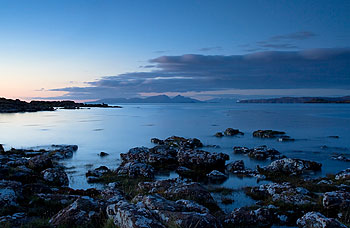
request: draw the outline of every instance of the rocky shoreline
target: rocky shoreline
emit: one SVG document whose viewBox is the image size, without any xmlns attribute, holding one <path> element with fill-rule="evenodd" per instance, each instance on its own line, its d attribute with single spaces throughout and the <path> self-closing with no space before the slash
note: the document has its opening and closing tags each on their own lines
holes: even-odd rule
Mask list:
<svg viewBox="0 0 350 228">
<path fill-rule="evenodd" d="M 50 111 L 54 111 L 58 108 L 67 109 L 72 109 L 89 108 L 93 107 L 104 108 L 122 108 L 119 106 L 110 106 L 106 104 L 102 103 L 103 104 L 95 104 L 77 103 L 73 101 L 34 101 L 28 102 L 22 101 L 18 99 L 14 100 L 10 99 L 0 98 L 0 113 L 10 113 L 27 112 Z"/>
<path fill-rule="evenodd" d="M 106 186 L 101 190 L 94 189 L 76 190 L 69 188 L 68 176 L 59 161 L 71 158 L 78 149 L 76 145 L 53 145 L 44 149 L 11 149 L 6 151 L 0 145 L 0 224 L 4 227 L 118 227 L 123 228 L 184 227 L 269 227 L 276 225 L 321 228 L 349 227 L 350 221 L 350 168 L 334 175 L 318 178 L 305 178 L 304 174 L 320 171 L 322 164 L 312 161 L 292 158 L 288 158 L 275 149 L 262 146 L 254 148 L 234 147 L 232 153 L 246 154 L 252 159 L 272 161 L 269 165 L 262 167 L 258 166 L 254 169 L 248 169 L 242 160 L 228 162 L 229 154 L 204 151 L 204 144 L 198 139 L 173 136 L 163 140 L 154 138 L 150 141 L 155 144 L 152 148 L 140 147 L 132 148 L 126 153 L 121 154 L 121 165 L 116 169 L 112 170 L 104 166 L 88 171 L 86 175 L 88 181 L 102 183 Z M 244 193 L 256 201 L 254 205 L 234 209 L 228 213 L 222 210 L 219 203 L 213 196 L 213 190 L 222 194 L 230 194 L 231 189 L 223 188 L 214 190 L 207 187 L 206 183 L 223 183 L 230 175 L 244 176 L 269 181 L 261 185 L 244 188 Z M 155 178 L 156 174 L 163 171 L 175 171 L 179 176 L 173 179 L 159 180 Z M 269 131 L 260 131 L 255 137 L 272 138 L 280 137 L 283 132 Z M 240 134 L 239 131 L 227 130 L 225 136 Z M 234 202 L 228 199 L 224 202 L 228 204 Z M 275 137 L 268 137 L 268 133 L 275 134 Z"/>
</svg>

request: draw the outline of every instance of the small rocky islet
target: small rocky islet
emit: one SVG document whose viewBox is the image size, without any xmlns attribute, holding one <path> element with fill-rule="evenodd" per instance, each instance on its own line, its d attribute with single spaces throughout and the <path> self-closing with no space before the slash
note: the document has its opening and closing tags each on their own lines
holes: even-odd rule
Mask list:
<svg viewBox="0 0 350 228">
<path fill-rule="evenodd" d="M 60 164 L 60 160 L 71 158 L 78 149 L 76 145 L 53 145 L 44 149 L 11 149 L 7 151 L 0 145 L 0 224 L 4 227 L 116 227 L 125 228 L 206 227 L 210 228 L 221 227 L 270 227 L 274 225 L 321 228 L 349 227 L 350 221 L 350 168 L 326 177 L 306 178 L 304 173 L 317 172 L 322 168 L 322 164 L 312 161 L 292 158 L 288 158 L 275 149 L 262 146 L 252 148 L 242 147 L 233 147 L 233 153 L 245 154 L 252 159 L 261 160 L 271 160 L 270 164 L 263 167 L 257 166 L 255 170 L 246 168 L 243 160 L 230 161 L 228 154 L 204 151 L 205 147 L 199 139 L 173 136 L 164 140 L 155 138 L 150 141 L 155 144 L 152 148 L 136 147 L 120 155 L 121 163 L 114 171 L 105 166 L 90 170 L 86 174 L 88 182 L 96 182 L 104 184 L 104 188 L 100 190 L 93 188 L 82 190 L 70 189 L 65 167 Z M 206 183 L 221 183 L 232 175 L 268 180 L 268 183 L 244 188 L 244 193 L 257 202 L 250 206 L 233 209 L 229 212 L 224 211 L 212 193 L 230 194 L 233 189 L 223 188 L 210 189 Z M 155 178 L 157 173 L 165 171 L 177 172 L 178 178 L 162 180 Z M 285 134 L 280 132 L 272 137 L 265 135 L 274 131 L 269 131 L 253 137 L 275 138 Z M 234 201 L 226 198 L 226 204 Z"/>
</svg>

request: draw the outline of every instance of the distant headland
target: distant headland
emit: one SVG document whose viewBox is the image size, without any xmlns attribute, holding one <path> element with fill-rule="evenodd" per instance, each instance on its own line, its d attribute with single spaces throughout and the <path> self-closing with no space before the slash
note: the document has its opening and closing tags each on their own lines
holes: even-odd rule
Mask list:
<svg viewBox="0 0 350 228">
<path fill-rule="evenodd" d="M 258 99 L 240 100 L 236 102 L 240 103 L 349 103 L 350 105 L 350 96 L 344 96 L 342 97 L 284 97 L 278 98 L 262 99 Z"/>
</svg>

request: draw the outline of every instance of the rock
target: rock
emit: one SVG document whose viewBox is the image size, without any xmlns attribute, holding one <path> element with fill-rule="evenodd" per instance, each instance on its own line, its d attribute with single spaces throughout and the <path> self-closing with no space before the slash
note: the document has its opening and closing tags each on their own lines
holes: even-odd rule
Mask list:
<svg viewBox="0 0 350 228">
<path fill-rule="evenodd" d="M 217 170 L 214 170 L 212 171 L 208 174 L 206 175 L 210 180 L 215 181 L 223 181 L 227 179 L 228 178 L 227 175 L 226 175 L 223 173 Z"/>
<path fill-rule="evenodd" d="M 164 140 L 161 140 L 157 138 L 152 138 L 151 141 L 152 143 L 160 145 L 164 145 Z"/>
<path fill-rule="evenodd" d="M 350 168 L 348 168 L 336 174 L 335 179 L 336 180 L 350 180 Z"/>
<path fill-rule="evenodd" d="M 225 160 L 229 160 L 229 156 L 227 154 L 221 153 L 213 153 L 201 150 L 194 150 L 189 149 L 185 150 L 180 150 L 177 155 L 178 162 L 180 166 L 182 166 L 195 170 L 211 171 L 216 169 L 222 171 L 224 171 L 225 165 Z"/>
<path fill-rule="evenodd" d="M 275 138 L 280 136 L 285 135 L 285 132 L 280 131 L 268 130 L 258 130 L 253 132 L 253 137 L 266 138 Z"/>
<path fill-rule="evenodd" d="M 48 157 L 50 156 L 44 155 L 37 155 L 37 156 L 30 158 L 28 162 L 28 167 L 36 171 L 41 171 L 48 168 L 52 168 L 53 166 L 51 158 Z"/>
<path fill-rule="evenodd" d="M 93 170 L 89 170 L 86 174 L 86 177 L 98 177 L 98 178 L 103 176 L 105 174 L 109 172 L 111 172 L 111 170 L 107 167 L 105 166 L 101 166 Z"/>
<path fill-rule="evenodd" d="M 186 228 L 196 226 L 196 227 L 211 228 L 215 228 L 222 227 L 215 217 L 208 213 L 209 210 L 202 206 L 197 204 L 194 202 L 186 200 L 180 200 L 175 202 L 166 199 L 156 194 L 157 195 L 138 196 L 133 199 L 133 202 L 142 203 L 149 210 L 153 213 L 156 218 L 169 227 L 176 225 L 176 227 Z"/>
<path fill-rule="evenodd" d="M 176 179 L 161 180 L 153 182 L 142 182 L 138 184 L 139 191 L 149 194 L 159 193 L 160 194 L 167 199 L 173 200 L 182 199 L 192 200 L 204 206 L 209 207 L 217 207 L 216 203 L 208 190 L 198 183 L 185 180 L 178 178 L 174 178 Z"/>
<path fill-rule="evenodd" d="M 153 167 L 147 164 L 138 162 L 129 162 L 119 166 L 116 170 L 117 175 L 120 176 L 128 176 L 133 178 L 140 177 L 149 178 L 153 178 L 154 176 L 155 171 L 154 171 Z"/>
<path fill-rule="evenodd" d="M 115 225 L 120 228 L 167 228 L 163 224 L 159 222 L 151 212 L 145 208 L 145 206 L 141 203 L 133 204 L 128 202 L 124 200 L 122 200 L 116 203 L 108 205 L 106 211 L 108 218 L 112 219 Z"/>
<path fill-rule="evenodd" d="M 76 145 L 51 145 L 51 150 L 50 155 L 52 158 L 53 159 L 58 159 L 56 160 L 71 158 L 73 157 L 73 153 L 77 151 L 78 150 L 78 146 Z"/>
<path fill-rule="evenodd" d="M 118 187 L 119 187 L 119 183 L 117 182 L 113 182 L 115 183 L 109 183 L 107 187 L 101 193 L 101 197 L 109 204 L 114 204 L 120 201 L 124 201 L 126 200 L 124 194 L 120 191 Z"/>
<path fill-rule="evenodd" d="M 4 227 L 21 227 L 27 222 L 27 215 L 24 213 L 15 213 L 15 214 L 3 216 L 0 216 L 0 225 L 4 225 Z"/>
<path fill-rule="evenodd" d="M 177 152 L 174 148 L 167 145 L 159 145 L 149 149 L 145 147 L 138 147 L 130 149 L 128 153 L 123 153 L 120 155 L 122 160 L 123 160 L 123 163 L 132 162 L 136 162 L 145 163 L 150 165 L 156 168 L 163 168 L 161 167 L 171 168 L 177 166 L 177 160 L 176 158 Z"/>
<path fill-rule="evenodd" d="M 304 216 L 297 220 L 297 223 L 298 227 L 305 228 L 345 228 L 348 227 L 342 224 L 337 220 L 332 218 L 328 218 L 318 212 L 309 212 L 304 215 Z"/>
<path fill-rule="evenodd" d="M 237 208 L 232 211 L 229 215 L 225 216 L 224 222 L 226 226 L 233 227 L 268 227 L 272 225 L 274 220 L 273 213 L 269 210 L 271 209 L 264 208 L 260 208 L 256 210 L 250 210 L 246 208 Z"/>
<path fill-rule="evenodd" d="M 332 192 L 328 192 L 324 193 L 322 202 L 324 207 L 327 209 L 346 209 L 350 207 L 350 194 L 349 192 L 341 191 L 334 191 Z"/>
<path fill-rule="evenodd" d="M 98 227 L 101 223 L 103 214 L 99 204 L 94 200 L 88 197 L 82 197 L 73 202 L 72 204 L 65 208 L 60 211 L 50 219 L 49 223 L 53 226 L 66 226 L 73 227 L 71 226 L 89 227 L 93 226 L 94 227 Z"/>
<path fill-rule="evenodd" d="M 232 162 L 226 165 L 226 169 L 227 171 L 232 173 L 236 171 L 241 171 L 245 170 L 245 168 L 244 161 L 242 160 L 239 160 Z"/>
<path fill-rule="evenodd" d="M 331 156 L 331 159 L 336 160 L 348 162 L 350 162 L 350 158 L 346 157 L 345 156 L 340 154 L 336 154 L 336 155 Z"/>
<path fill-rule="evenodd" d="M 258 165 L 258 172 L 267 175 L 272 176 L 281 175 L 279 174 L 290 175 L 299 175 L 303 173 L 305 171 L 319 171 L 321 168 L 322 164 L 312 161 L 303 160 L 301 159 L 284 158 L 272 162 L 271 164 L 265 167 L 261 168 Z"/>
<path fill-rule="evenodd" d="M 110 155 L 108 153 L 104 152 L 100 152 L 99 155 L 100 157 L 104 157 Z"/>
<path fill-rule="evenodd" d="M 217 134 L 216 132 L 214 136 L 217 137 L 223 137 L 225 135 L 221 132 L 217 132 Z"/>
<path fill-rule="evenodd" d="M 68 176 L 67 175 L 64 171 L 63 169 L 57 168 L 49 168 L 42 171 L 41 174 L 42 175 L 44 180 L 48 183 L 57 186 L 68 186 L 69 182 Z"/>
<path fill-rule="evenodd" d="M 6 152 L 5 151 L 2 144 L 0 144 L 0 153 Z"/>
<path fill-rule="evenodd" d="M 0 207 L 3 208 L 10 207 L 14 207 L 18 206 L 19 200 L 21 199 L 22 195 L 22 185 L 20 182 L 4 180 L 0 180 Z"/>
<path fill-rule="evenodd" d="M 294 139 L 289 136 L 281 136 L 277 138 L 277 141 L 282 142 L 288 142 L 295 141 L 295 139 Z"/>
<path fill-rule="evenodd" d="M 270 197 L 272 202 L 276 203 L 280 203 L 296 205 L 304 205 L 313 204 L 313 199 L 309 195 L 310 193 L 306 189 L 299 187 L 293 187 L 290 183 L 286 182 L 281 184 L 275 183 L 266 184 L 256 187 L 248 188 L 248 191 L 246 193 L 256 199 L 265 199 Z"/>
<path fill-rule="evenodd" d="M 224 132 L 225 135 L 228 136 L 232 136 L 240 134 L 240 135 L 244 135 L 244 133 L 239 131 L 238 129 L 227 128 Z"/>
<path fill-rule="evenodd" d="M 196 177 L 198 176 L 198 172 L 195 171 L 186 167 L 181 166 L 176 169 L 176 174 L 177 172 L 180 176 L 184 177 L 193 178 L 191 177 Z"/>
<path fill-rule="evenodd" d="M 201 147 L 203 147 L 203 145 L 199 139 L 193 138 L 188 139 L 181 137 L 176 136 L 172 136 L 164 140 L 164 144 L 167 144 L 165 145 L 181 148 L 186 148 L 193 149 Z"/>
<path fill-rule="evenodd" d="M 284 157 L 285 156 L 282 156 L 280 152 L 272 148 L 268 148 L 266 145 L 255 147 L 251 149 L 250 149 L 246 147 L 233 147 L 234 153 L 241 154 L 246 154 L 250 157 L 258 160 L 273 159 L 280 159 Z"/>
</svg>

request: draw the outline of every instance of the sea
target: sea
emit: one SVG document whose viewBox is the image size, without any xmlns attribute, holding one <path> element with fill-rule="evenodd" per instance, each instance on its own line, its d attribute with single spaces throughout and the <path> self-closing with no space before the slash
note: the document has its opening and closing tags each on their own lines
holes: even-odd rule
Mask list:
<svg viewBox="0 0 350 228">
<path fill-rule="evenodd" d="M 62 161 L 70 180 L 70 187 L 75 189 L 102 188 L 101 184 L 88 184 L 84 174 L 89 170 L 103 165 L 113 169 L 120 165 L 120 153 L 128 152 L 130 148 L 143 146 L 150 147 L 154 146 L 149 139 L 154 137 L 162 139 L 172 136 L 180 136 L 188 138 L 199 138 L 205 146 L 203 150 L 226 153 L 230 156 L 230 161 L 243 160 L 246 166 L 253 169 L 258 165 L 263 166 L 268 165 L 271 161 L 257 161 L 243 155 L 233 153 L 233 146 L 241 146 L 252 147 L 264 145 L 276 149 L 287 157 L 311 160 L 322 163 L 322 171 L 308 174 L 311 178 L 338 172 L 350 167 L 350 163 L 331 159 L 333 155 L 340 154 L 350 157 L 350 104 L 246 104 L 236 103 L 230 104 L 211 103 L 176 104 L 121 104 L 122 108 L 96 108 L 72 110 L 60 109 L 50 112 L 0 114 L 0 144 L 4 145 L 5 149 L 44 146 L 48 146 L 52 144 L 75 144 L 80 148 L 74 154 L 73 158 Z M 231 175 L 224 183 L 207 184 L 211 187 L 226 187 L 234 190 L 230 197 L 235 201 L 229 205 L 220 204 L 223 210 L 228 211 L 239 207 L 252 205 L 256 202 L 245 195 L 243 189 L 247 186 L 255 186 L 269 182 L 252 178 L 244 178 Z M 252 132 L 260 129 L 268 129 L 284 131 L 296 141 L 288 142 L 280 142 L 275 139 L 269 139 L 253 138 Z M 218 138 L 213 135 L 217 132 L 222 132 L 227 128 L 234 128 L 244 132 L 243 136 L 224 137 Z M 165 179 L 178 177 L 175 172 L 157 174 L 157 179 Z M 103 157 L 97 156 L 101 152 L 106 152 L 110 156 Z M 220 195 L 213 194 L 214 198 L 220 201 Z"/>
</svg>

